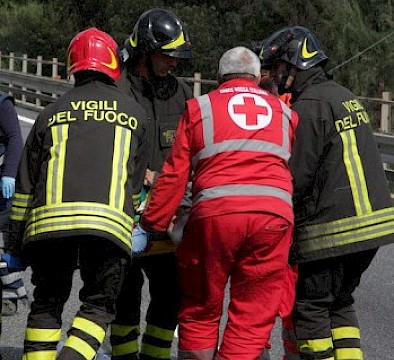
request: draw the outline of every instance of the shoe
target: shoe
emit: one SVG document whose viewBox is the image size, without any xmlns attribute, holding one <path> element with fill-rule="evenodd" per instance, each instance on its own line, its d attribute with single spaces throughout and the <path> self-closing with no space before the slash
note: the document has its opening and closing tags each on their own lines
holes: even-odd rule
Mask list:
<svg viewBox="0 0 394 360">
<path fill-rule="evenodd" d="M 16 314 L 18 309 L 17 300 L 18 299 L 13 300 L 7 299 L 3 299 L 2 302 L 2 308 L 1 315 L 4 316 L 11 316 Z"/>
</svg>

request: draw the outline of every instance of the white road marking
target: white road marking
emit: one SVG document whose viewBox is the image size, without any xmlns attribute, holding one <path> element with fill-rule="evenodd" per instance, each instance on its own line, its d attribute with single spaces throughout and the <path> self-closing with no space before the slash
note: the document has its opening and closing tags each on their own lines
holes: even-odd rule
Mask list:
<svg viewBox="0 0 394 360">
<path fill-rule="evenodd" d="M 21 115 L 18 115 L 19 120 L 32 124 L 34 124 L 35 120 L 29 118 Z"/>
</svg>

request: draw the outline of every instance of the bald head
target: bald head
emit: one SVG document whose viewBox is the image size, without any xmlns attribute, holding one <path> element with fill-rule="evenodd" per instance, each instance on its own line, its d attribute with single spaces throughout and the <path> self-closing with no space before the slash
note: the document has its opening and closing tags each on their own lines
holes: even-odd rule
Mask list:
<svg viewBox="0 0 394 360">
<path fill-rule="evenodd" d="M 254 52 L 247 48 L 242 46 L 238 46 L 228 50 L 223 54 L 219 62 L 218 75 L 218 79 L 220 83 L 235 78 L 246 78 L 253 79 L 256 83 L 260 83 L 260 71 L 261 65 L 260 61 L 258 57 Z"/>
</svg>

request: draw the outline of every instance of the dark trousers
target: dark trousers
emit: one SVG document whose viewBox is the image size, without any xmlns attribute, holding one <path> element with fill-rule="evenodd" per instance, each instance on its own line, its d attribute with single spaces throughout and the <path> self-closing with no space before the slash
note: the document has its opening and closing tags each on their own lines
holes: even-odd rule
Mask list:
<svg viewBox="0 0 394 360">
<path fill-rule="evenodd" d="M 146 256 L 138 258 L 134 258 L 130 266 L 119 297 L 116 303 L 116 318 L 111 327 L 112 359 L 123 360 L 137 358 L 138 354 L 140 359 L 170 359 L 171 345 L 175 328 L 177 324 L 177 317 L 180 295 L 177 277 L 176 264 L 176 258 L 174 253 Z M 143 271 L 149 281 L 149 288 L 150 300 L 146 318 L 147 326 L 142 339 L 141 352 L 138 348 L 138 341 L 141 311 L 141 294 L 144 281 Z"/>
<path fill-rule="evenodd" d="M 56 358 L 60 360 L 80 360 L 93 359 L 104 340 L 108 325 L 115 318 L 115 300 L 119 293 L 130 257 L 127 253 L 108 240 L 101 238 L 88 236 L 77 238 L 69 238 L 40 241 L 27 247 L 26 252 L 29 258 L 32 270 L 32 283 L 35 287 L 33 294 L 34 298 L 28 318 L 24 346 L 24 353 L 37 357 L 43 351 L 48 354 L 56 355 L 56 346 L 61 338 L 62 314 L 64 306 L 69 297 L 71 291 L 74 272 L 78 265 L 83 285 L 79 293 L 79 298 L 82 303 L 67 333 L 67 338 L 60 353 Z"/>
<path fill-rule="evenodd" d="M 9 234 L 9 227 L 11 208 L 12 199 L 4 199 L 1 195 L 0 198 L 0 243 L 1 253 L 3 253 L 7 247 Z M 0 336 L 1 338 L 2 326 L 2 319 L 1 319 L 3 311 L 3 301 L 0 301 Z M 0 295 L 3 291 L 3 284 L 0 280 Z M 14 305 L 9 301 L 5 305 L 8 307 Z M 16 309 L 16 302 L 15 305 L 15 311 Z M 13 313 L 14 309 L 10 312 Z"/>
<path fill-rule="evenodd" d="M 354 301 L 353 293 L 359 284 L 362 274 L 369 266 L 377 250 L 371 250 L 343 256 L 299 264 L 299 274 L 297 286 L 297 295 L 294 314 L 295 330 L 301 359 L 335 359 L 349 359 L 354 360 L 363 359 L 360 347 L 360 334 L 357 315 L 353 305 Z"/>
</svg>

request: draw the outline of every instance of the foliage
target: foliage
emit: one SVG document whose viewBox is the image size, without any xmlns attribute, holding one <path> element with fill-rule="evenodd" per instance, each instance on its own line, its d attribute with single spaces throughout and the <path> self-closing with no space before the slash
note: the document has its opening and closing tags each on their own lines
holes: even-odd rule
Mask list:
<svg viewBox="0 0 394 360">
<path fill-rule="evenodd" d="M 272 32 L 284 26 L 293 25 L 303 25 L 314 31 L 319 39 L 321 47 L 325 50 L 330 59 L 326 70 L 332 70 L 336 80 L 352 89 L 357 95 L 378 96 L 383 91 L 394 91 L 394 0 L 294 0 L 290 3 L 284 0 L 273 1 L 263 0 L 190 0 L 186 1 L 166 0 L 141 0 L 137 2 L 120 0 L 56 0 L 50 1 L 28 0 L 0 1 L 0 14 L 3 20 L 0 26 L 0 50 L 4 52 L 27 53 L 31 58 L 41 54 L 46 58 L 58 57 L 60 61 L 65 61 L 65 54 L 69 41 L 79 31 L 93 25 L 112 34 L 120 46 L 128 38 L 139 15 L 146 9 L 157 7 L 169 9 L 178 15 L 188 27 L 193 46 L 194 60 L 192 66 L 182 70 L 182 75 L 190 76 L 197 71 L 202 73 L 202 78 L 215 79 L 218 60 L 224 51 L 234 46 L 241 45 L 250 46 L 252 40 L 262 40 Z M 380 40 L 388 36 L 384 42 Z"/>
</svg>

